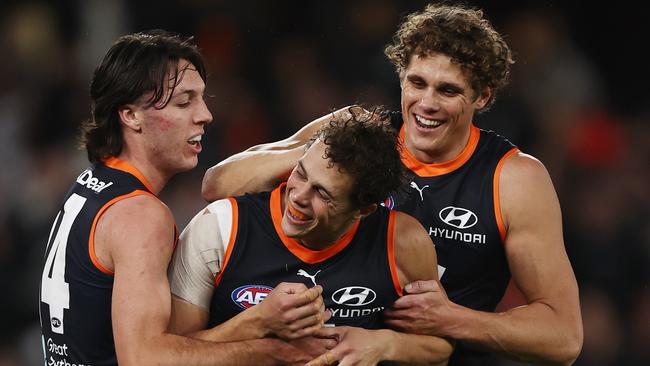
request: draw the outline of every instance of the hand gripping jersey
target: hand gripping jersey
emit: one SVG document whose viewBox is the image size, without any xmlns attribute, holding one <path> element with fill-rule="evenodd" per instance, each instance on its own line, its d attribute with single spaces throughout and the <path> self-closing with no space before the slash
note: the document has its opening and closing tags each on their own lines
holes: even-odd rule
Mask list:
<svg viewBox="0 0 650 366">
<path fill-rule="evenodd" d="M 63 205 L 56 218 L 49 236 L 40 288 L 40 313 L 42 337 L 46 365 L 100 366 L 105 365 L 117 365 L 111 322 L 111 298 L 113 283 L 113 273 L 102 266 L 95 255 L 94 242 L 95 227 L 100 217 L 108 207 L 120 200 L 142 194 L 153 195 L 151 188 L 139 171 L 126 162 L 111 157 L 104 164 L 98 163 L 81 173 L 65 198 Z"/>
<path fill-rule="evenodd" d="M 281 282 L 301 282 L 310 287 L 317 284 L 323 287 L 322 295 L 326 306 L 332 313 L 330 324 L 355 326 L 370 329 L 382 328 L 381 311 L 392 303 L 401 293 L 393 256 L 393 235 L 394 213 L 382 207 L 372 214 L 361 220 L 337 242 L 329 248 L 319 251 L 310 250 L 284 235 L 281 228 L 281 194 L 284 184 L 270 192 L 230 198 L 233 210 L 233 227 L 221 272 L 215 279 L 215 287 L 210 307 L 210 328 L 233 317 L 242 311 L 259 303 Z"/>
<path fill-rule="evenodd" d="M 402 151 L 402 163 L 415 174 L 409 184 L 387 200 L 386 205 L 414 216 L 425 227 L 436 247 L 441 282 L 451 300 L 456 303 L 472 309 L 492 312 L 502 297 L 511 277 L 504 249 L 505 232 L 499 205 L 499 174 L 504 161 L 519 150 L 505 138 L 491 131 L 480 130 L 472 124 L 468 143 L 459 156 L 452 161 L 440 164 L 425 164 L 418 161 L 405 147 Z M 473 359 L 458 358 L 465 354 L 486 357 L 483 353 L 470 351 L 459 341 L 448 365 L 478 365 L 483 363 L 473 363 Z M 400 129 L 400 136 L 403 142 L 404 132 L 400 115 L 393 115 L 393 124 Z"/>
</svg>

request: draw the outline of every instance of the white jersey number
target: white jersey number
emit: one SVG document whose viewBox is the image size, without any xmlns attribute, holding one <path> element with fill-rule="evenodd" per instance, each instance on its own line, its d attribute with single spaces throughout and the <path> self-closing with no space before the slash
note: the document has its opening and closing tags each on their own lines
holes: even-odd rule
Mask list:
<svg viewBox="0 0 650 366">
<path fill-rule="evenodd" d="M 65 265 L 67 244 L 70 231 L 75 220 L 86 201 L 86 198 L 73 193 L 65 203 L 63 210 L 63 215 L 61 222 L 53 240 L 51 240 L 53 234 L 61 212 L 59 212 L 52 228 L 48 239 L 48 243 L 52 242 L 48 253 L 42 275 L 41 286 L 41 302 L 49 305 L 50 323 L 53 333 L 64 334 L 63 317 L 64 309 L 69 309 L 69 286 L 65 279 Z"/>
</svg>

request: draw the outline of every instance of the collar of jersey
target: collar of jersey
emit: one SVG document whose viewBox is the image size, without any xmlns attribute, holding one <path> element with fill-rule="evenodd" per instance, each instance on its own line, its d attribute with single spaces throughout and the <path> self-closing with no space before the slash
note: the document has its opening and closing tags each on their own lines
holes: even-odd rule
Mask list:
<svg viewBox="0 0 650 366">
<path fill-rule="evenodd" d="M 470 127 L 470 135 L 467 144 L 457 157 L 447 162 L 429 164 L 421 162 L 410 152 L 404 143 L 402 143 L 403 148 L 401 150 L 401 159 L 404 165 L 420 177 L 428 177 L 437 176 L 449 173 L 459 168 L 469 160 L 477 147 L 480 136 L 480 131 L 476 126 L 472 125 Z M 404 125 L 402 125 L 399 135 L 401 141 L 404 142 Z"/>
<path fill-rule="evenodd" d="M 312 250 L 302 245 L 296 240 L 286 236 L 283 232 L 281 225 L 283 214 L 281 206 L 282 193 L 287 183 L 282 183 L 277 188 L 272 191 L 270 199 L 270 207 L 271 215 L 274 227 L 279 237 L 285 246 L 291 253 L 304 262 L 311 264 L 322 262 L 332 257 L 347 247 L 354 237 L 361 221 L 357 220 L 350 230 L 347 231 L 339 240 L 329 247 L 322 250 Z"/>
<path fill-rule="evenodd" d="M 136 167 L 129 163 L 125 161 L 121 160 L 116 157 L 111 157 L 103 161 L 105 166 L 115 169 L 123 171 L 130 174 L 134 176 L 152 193 L 154 192 L 151 186 L 144 176 Z"/>
</svg>

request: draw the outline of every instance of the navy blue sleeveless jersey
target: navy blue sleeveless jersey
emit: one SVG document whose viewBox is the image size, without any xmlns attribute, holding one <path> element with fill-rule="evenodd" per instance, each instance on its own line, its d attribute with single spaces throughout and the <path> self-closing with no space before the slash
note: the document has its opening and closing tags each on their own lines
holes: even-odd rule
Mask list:
<svg viewBox="0 0 650 366">
<path fill-rule="evenodd" d="M 419 162 L 405 147 L 402 152 L 402 163 L 414 173 L 407 186 L 389 198 L 385 205 L 415 216 L 428 232 L 436 248 L 442 285 L 453 302 L 475 310 L 492 312 L 503 296 L 510 279 L 510 274 L 504 248 L 505 231 L 499 207 L 498 180 L 501 167 L 506 158 L 519 151 L 511 142 L 496 133 L 471 126 L 469 142 L 459 156 L 451 162 L 440 164 L 426 164 Z M 458 342 L 449 365 L 481 365 L 480 359 L 489 356 L 483 353 L 467 350 L 463 342 Z M 404 137 L 401 115 L 393 115 L 393 124 L 399 129 L 402 141 Z"/>
<path fill-rule="evenodd" d="M 40 291 L 40 312 L 42 339 L 46 365 L 90 365 L 94 366 L 117 365 L 111 322 L 111 297 L 113 285 L 113 273 L 102 266 L 95 256 L 93 239 L 97 221 L 105 210 L 119 200 L 141 194 L 153 195 L 143 176 L 131 165 L 112 157 L 104 163 L 95 164 L 81 174 L 67 194 L 54 223 L 48 239 Z"/>
<path fill-rule="evenodd" d="M 282 214 L 280 201 L 284 184 L 272 192 L 249 194 L 231 199 L 233 210 L 233 229 L 221 272 L 215 280 L 216 287 L 211 301 L 209 326 L 219 325 L 246 309 L 259 303 L 281 282 L 301 282 L 310 288 L 316 284 L 322 286 L 325 305 L 332 313 L 330 324 L 355 326 L 370 329 L 382 328 L 381 311 L 394 302 L 401 293 L 393 256 L 393 234 L 394 213 L 382 207 L 374 213 L 361 220 L 331 247 L 320 251 L 309 250 L 283 234 L 281 227 Z"/>
</svg>

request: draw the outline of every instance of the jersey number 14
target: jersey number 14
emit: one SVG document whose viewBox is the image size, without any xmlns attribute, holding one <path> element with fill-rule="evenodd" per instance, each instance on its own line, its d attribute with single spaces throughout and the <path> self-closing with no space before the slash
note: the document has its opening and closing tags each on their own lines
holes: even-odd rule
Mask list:
<svg viewBox="0 0 650 366">
<path fill-rule="evenodd" d="M 48 240 L 47 256 L 42 275 L 40 297 L 41 302 L 49 305 L 50 325 L 53 333 L 64 334 L 64 309 L 69 309 L 69 286 L 65 279 L 65 265 L 68 240 L 70 231 L 75 220 L 86 201 L 86 198 L 73 193 L 64 204 L 63 210 L 59 212 L 52 227 Z M 42 322 L 47 319 L 41 319 Z"/>
</svg>

